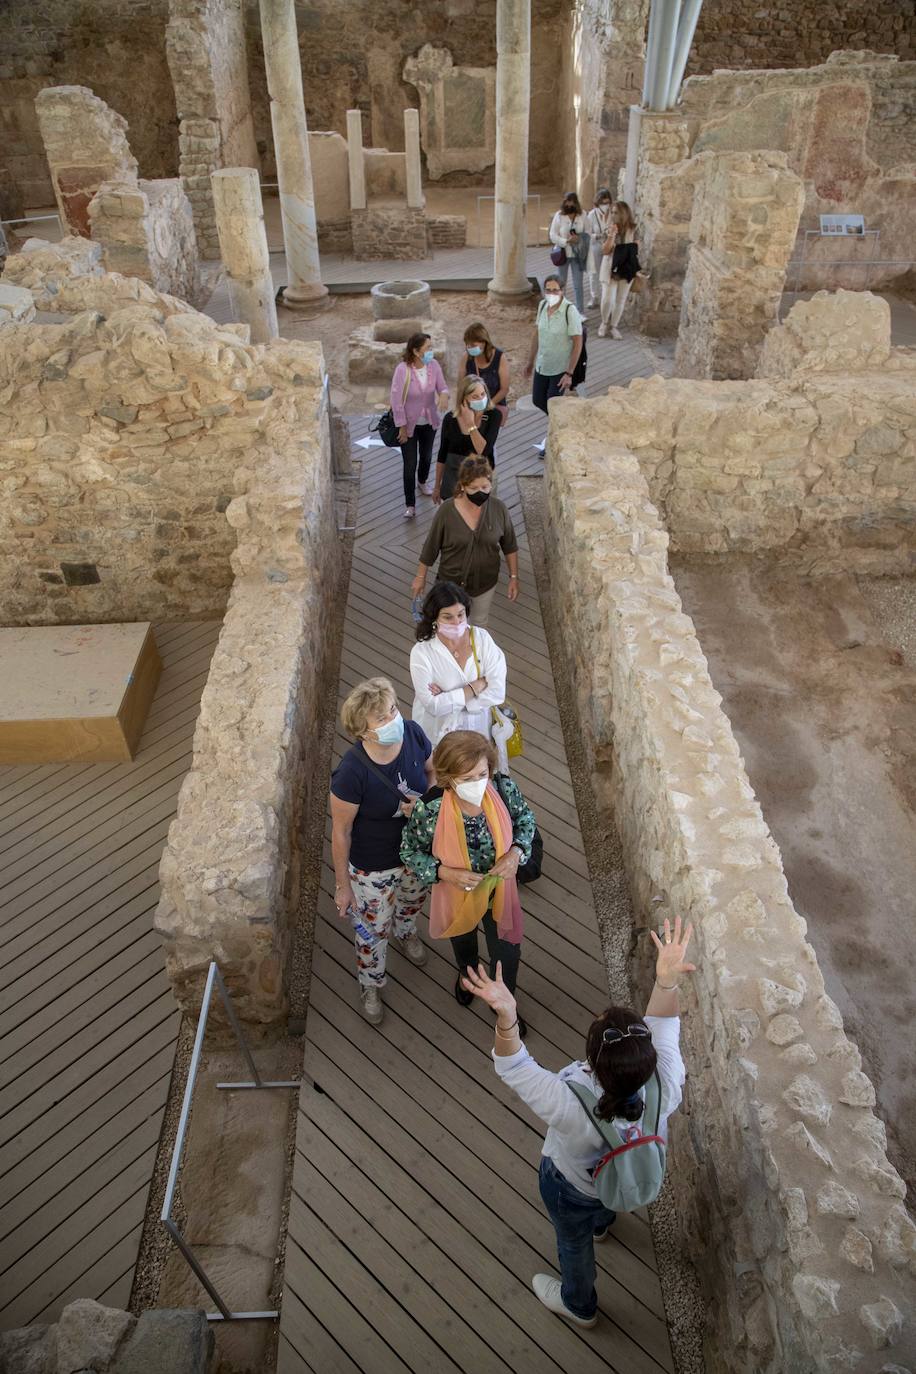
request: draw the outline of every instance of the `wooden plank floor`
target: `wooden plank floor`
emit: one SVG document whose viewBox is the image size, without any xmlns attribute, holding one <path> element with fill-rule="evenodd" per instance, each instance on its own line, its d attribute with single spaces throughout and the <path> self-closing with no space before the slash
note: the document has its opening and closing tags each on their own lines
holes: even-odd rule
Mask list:
<svg viewBox="0 0 916 1374">
<path fill-rule="evenodd" d="M 210 622 L 158 626 L 155 633 L 164 668 L 135 760 L 129 764 L 54 765 L 0 769 L 0 1302 L 0 1329 L 55 1319 L 64 1305 L 76 1297 L 91 1297 L 116 1307 L 127 1306 L 180 1022 L 151 923 L 158 898 L 158 863 L 188 765 L 202 691 L 221 624 Z"/>
<path fill-rule="evenodd" d="M 497 1081 L 490 1057 L 492 1019 L 480 1010 L 461 1008 L 452 996 L 455 974 L 449 946 L 429 941 L 429 964 L 418 970 L 391 949 L 384 1024 L 371 1028 L 360 1015 L 351 936 L 336 917 L 327 828 L 306 1037 L 306 1071 L 321 1089 L 301 1089 L 280 1331 L 279 1374 L 384 1374 L 497 1371 L 656 1374 L 673 1368 L 649 1228 L 644 1216 L 622 1216 L 610 1241 L 598 1248 L 600 1321 L 593 1331 L 574 1330 L 543 1308 L 529 1287 L 535 1271 L 555 1271 L 555 1235 L 538 1198 L 536 1169 L 543 1137 L 539 1122 Z M 512 608 L 501 591 L 489 626 L 508 655 L 510 697 L 521 709 L 527 749 L 513 771 L 538 817 L 545 844 L 544 876 L 522 892 L 527 921 L 519 985 L 531 1051 L 554 1069 L 579 1056 L 588 1024 L 607 996 L 589 881 L 515 477 L 544 470 L 533 444 L 545 433 L 541 414 L 514 413 L 496 448 L 500 491 L 522 536 L 523 599 Z M 341 666 L 340 696 L 365 676 L 389 675 L 407 714 L 411 704 L 408 658 L 412 639 L 408 589 L 433 506 L 421 496 L 416 523 L 404 524 L 398 453 L 372 448 L 362 461 L 358 519 Z M 652 370 L 650 357 L 637 345 L 596 339 L 588 390 L 594 394 L 613 374 L 644 375 Z M 367 434 L 364 421 L 353 424 L 354 440 Z M 337 756 L 349 743 L 338 733 Z"/>
</svg>

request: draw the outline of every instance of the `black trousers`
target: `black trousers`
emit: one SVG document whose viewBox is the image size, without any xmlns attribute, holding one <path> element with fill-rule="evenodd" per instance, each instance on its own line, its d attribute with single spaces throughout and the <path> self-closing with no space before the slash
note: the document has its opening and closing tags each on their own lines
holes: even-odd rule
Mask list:
<svg viewBox="0 0 916 1374">
<path fill-rule="evenodd" d="M 535 406 L 548 414 L 548 401 L 556 396 L 567 394 L 561 390 L 560 384 L 563 374 L 547 376 L 535 371 L 533 375 L 532 390 L 532 400 Z"/>
<path fill-rule="evenodd" d="M 405 502 L 406 507 L 416 507 L 416 481 L 418 475 L 420 484 L 426 483 L 429 477 L 436 431 L 430 424 L 417 424 L 413 434 L 405 443 L 400 445 L 403 462 L 403 482 Z"/>
<path fill-rule="evenodd" d="M 497 923 L 489 911 L 481 922 L 484 931 L 489 959 L 489 972 L 491 977 L 495 977 L 497 960 L 501 961 L 503 980 L 511 992 L 515 992 L 521 949 L 520 944 L 513 944 L 499 938 Z M 463 935 L 450 939 L 459 971 L 463 973 L 468 966 L 476 970 L 479 959 L 478 952 L 478 926 Z"/>
</svg>

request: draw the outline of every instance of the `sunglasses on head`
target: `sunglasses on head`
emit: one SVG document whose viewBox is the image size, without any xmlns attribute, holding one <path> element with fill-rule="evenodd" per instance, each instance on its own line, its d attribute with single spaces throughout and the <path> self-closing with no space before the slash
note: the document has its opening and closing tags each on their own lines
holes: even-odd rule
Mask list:
<svg viewBox="0 0 916 1374">
<path fill-rule="evenodd" d="M 604 1044 L 609 1045 L 617 1043 L 626 1038 L 635 1037 L 646 1037 L 650 1035 L 649 1029 L 644 1025 L 629 1025 L 625 1032 L 615 1028 L 606 1028 L 602 1037 Z"/>
</svg>

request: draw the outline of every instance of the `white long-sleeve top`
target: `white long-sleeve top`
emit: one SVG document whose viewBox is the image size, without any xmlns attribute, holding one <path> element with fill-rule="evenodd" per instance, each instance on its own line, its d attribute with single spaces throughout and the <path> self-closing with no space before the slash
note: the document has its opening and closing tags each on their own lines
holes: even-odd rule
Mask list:
<svg viewBox="0 0 916 1374">
<path fill-rule="evenodd" d="M 554 214 L 549 230 L 549 236 L 552 243 L 556 246 L 566 248 L 567 257 L 573 256 L 573 250 L 569 243 L 569 236 L 573 230 L 580 235 L 586 231 L 586 215 L 568 216 L 559 211 Z"/>
<path fill-rule="evenodd" d="M 443 735 L 457 729 L 476 730 L 490 739 L 491 707 L 504 703 L 506 692 L 506 658 L 486 628 L 474 627 L 473 632 L 480 668 L 478 673 L 471 651 L 464 665 L 460 666 L 450 651 L 435 634 L 429 641 L 419 641 L 413 646 L 410 656 L 410 671 L 415 693 L 411 718 L 420 725 L 434 746 Z M 487 687 L 481 694 L 465 703 L 463 687 L 479 677 L 487 677 Z M 435 696 L 429 690 L 431 683 L 444 689 Z"/>
<path fill-rule="evenodd" d="M 595 205 L 585 216 L 586 229 L 591 237 L 589 252 L 589 269 L 596 272 L 600 269 L 601 252 L 608 226 L 611 222 L 611 208 L 601 209 Z"/>
<path fill-rule="evenodd" d="M 571 1184 L 589 1197 L 598 1197 L 590 1171 L 608 1148 L 579 1101 L 565 1083 L 571 1079 L 585 1086 L 600 1099 L 603 1091 L 585 1062 L 575 1062 L 556 1073 L 540 1067 L 524 1046 L 516 1054 L 508 1056 L 493 1055 L 497 1075 L 549 1126 L 541 1153 L 553 1160 L 557 1169 Z M 685 1070 L 679 1047 L 680 1017 L 644 1016 L 657 1054 L 657 1068 L 661 1086 L 659 1134 L 667 1142 L 667 1120 L 681 1101 Z M 623 1137 L 633 1126 L 649 1131 L 655 1123 L 615 1120 L 614 1124 Z"/>
</svg>

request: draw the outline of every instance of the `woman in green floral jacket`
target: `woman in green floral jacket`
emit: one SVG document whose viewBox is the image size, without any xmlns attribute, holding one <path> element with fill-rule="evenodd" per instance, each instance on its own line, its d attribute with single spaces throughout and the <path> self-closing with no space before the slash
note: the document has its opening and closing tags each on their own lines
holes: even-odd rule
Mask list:
<svg viewBox="0 0 916 1374">
<path fill-rule="evenodd" d="M 519 963 L 523 920 L 516 879 L 517 867 L 529 859 L 535 832 L 535 817 L 515 783 L 506 775 L 494 779 L 497 754 L 491 742 L 475 731 L 452 731 L 445 735 L 434 750 L 432 762 L 438 785 L 416 803 L 401 840 L 401 862 L 431 888 L 430 933 L 433 938 L 450 938 L 459 972 L 455 988 L 456 999 L 466 1007 L 474 998 L 461 987 L 461 974 L 478 965 L 478 929 L 482 923 L 493 977 L 499 960 L 507 988 L 515 989 Z M 520 1018 L 521 1033 L 527 1029 Z"/>
</svg>

